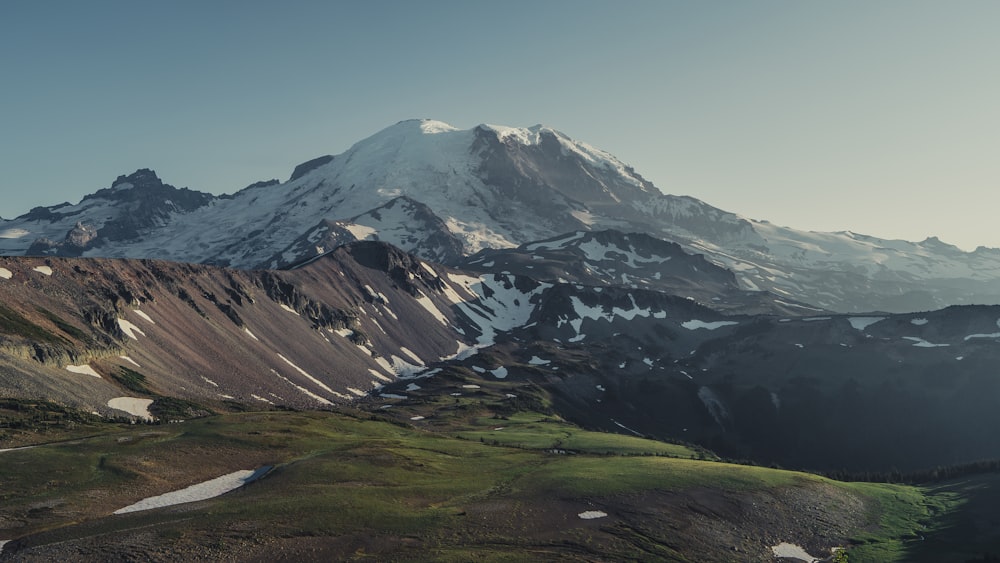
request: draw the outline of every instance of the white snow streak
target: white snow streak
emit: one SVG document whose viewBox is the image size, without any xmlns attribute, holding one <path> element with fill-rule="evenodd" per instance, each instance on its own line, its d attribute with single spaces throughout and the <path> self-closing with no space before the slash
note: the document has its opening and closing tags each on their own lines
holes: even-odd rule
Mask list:
<svg viewBox="0 0 1000 563">
<path fill-rule="evenodd" d="M 136 334 L 146 337 L 146 334 L 134 324 L 127 320 L 119 318 L 117 322 L 122 331 L 130 338 L 134 340 L 138 340 Z"/>
<path fill-rule="evenodd" d="M 100 373 L 98 373 L 89 365 L 83 364 L 85 365 L 67 365 L 65 369 L 71 372 L 79 374 L 88 375 L 101 379 Z"/>
<path fill-rule="evenodd" d="M 281 354 L 277 354 L 279 358 L 308 379 L 324 390 L 340 398 L 348 398 L 348 397 L 333 390 L 325 384 L 306 372 Z"/>
<path fill-rule="evenodd" d="M 703 329 L 714 330 L 724 326 L 737 325 L 739 322 L 731 321 L 721 321 L 707 322 L 695 319 L 694 319 L 681 323 L 681 326 L 689 330 Z"/>
<path fill-rule="evenodd" d="M 133 312 L 140 317 L 151 324 L 156 324 L 151 317 L 141 310 L 137 309 L 134 309 Z"/>
<path fill-rule="evenodd" d="M 585 511 L 578 514 L 578 518 L 587 520 L 603 518 L 608 516 L 608 514 L 602 511 Z"/>
<path fill-rule="evenodd" d="M 117 510 L 113 514 L 121 514 L 140 511 L 209 499 L 219 496 L 242 486 L 255 474 L 255 470 L 240 470 L 205 482 L 193 485 L 183 489 L 144 499 L 136 503 Z"/>
</svg>

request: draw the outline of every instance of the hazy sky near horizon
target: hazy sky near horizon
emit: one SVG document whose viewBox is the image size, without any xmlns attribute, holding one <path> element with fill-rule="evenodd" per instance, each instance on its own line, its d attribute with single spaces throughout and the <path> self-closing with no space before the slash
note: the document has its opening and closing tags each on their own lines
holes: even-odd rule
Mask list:
<svg viewBox="0 0 1000 563">
<path fill-rule="evenodd" d="M 166 183 L 214 193 L 231 193 L 260 179 L 287 179 L 295 165 L 318 155 L 341 153 L 356 142 L 402 119 L 428 117 L 465 129 L 481 123 L 526 126 L 543 123 L 614 154 L 667 193 L 690 195 L 744 216 L 808 230 L 848 230 L 888 238 L 920 240 L 932 235 L 968 250 L 980 245 L 1000 247 L 1000 102 L 1000 1 L 892 0 L 705 2 L 659 0 L 429 1 L 214 1 L 10 0 L 0 6 L 0 216 L 10 219 L 38 205 L 72 202 L 139 168 L 153 168 Z"/>
</svg>

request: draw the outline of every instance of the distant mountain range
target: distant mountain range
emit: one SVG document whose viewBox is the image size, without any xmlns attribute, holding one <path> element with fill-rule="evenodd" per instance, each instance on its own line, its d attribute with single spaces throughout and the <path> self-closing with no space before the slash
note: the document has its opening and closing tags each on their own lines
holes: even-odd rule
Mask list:
<svg viewBox="0 0 1000 563">
<path fill-rule="evenodd" d="M 379 240 L 431 261 L 449 265 L 471 264 L 468 257 L 481 251 L 512 249 L 525 243 L 606 230 L 643 234 L 676 244 L 687 253 L 702 254 L 711 264 L 730 270 L 739 290 L 766 291 L 793 308 L 800 305 L 839 312 L 932 310 L 953 304 L 1000 304 L 1000 250 L 980 248 L 970 254 L 932 238 L 919 242 L 892 241 L 851 233 L 805 232 L 743 218 L 690 197 L 666 195 L 617 158 L 547 127 L 515 128 L 485 125 L 462 131 L 435 120 L 403 121 L 357 143 L 342 155 L 315 158 L 296 167 L 288 181 L 259 182 L 231 195 L 215 196 L 164 184 L 151 170 L 141 169 L 74 203 L 35 208 L 21 217 L 0 222 L 0 252 L 12 255 L 148 258 L 250 269 L 291 267 L 356 240 Z M 628 272 L 612 272 L 606 266 L 600 276 L 630 285 Z M 498 255 L 497 260 L 515 260 L 509 255 Z"/>
</svg>

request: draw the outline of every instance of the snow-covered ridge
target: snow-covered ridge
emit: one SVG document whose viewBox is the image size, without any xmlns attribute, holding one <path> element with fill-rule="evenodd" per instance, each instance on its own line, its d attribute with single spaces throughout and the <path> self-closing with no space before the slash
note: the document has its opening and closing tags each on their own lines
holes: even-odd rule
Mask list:
<svg viewBox="0 0 1000 563">
<path fill-rule="evenodd" d="M 0 222 L 0 253 L 149 258 L 253 268 L 294 265 L 357 239 L 384 240 L 430 260 L 449 261 L 485 248 L 507 248 L 572 232 L 612 229 L 645 233 L 675 243 L 735 272 L 742 289 L 770 291 L 787 298 L 842 312 L 931 310 L 951 304 L 1000 302 L 1000 252 L 982 248 L 969 254 L 933 238 L 918 242 L 884 240 L 851 232 L 829 233 L 808 232 L 752 220 L 715 208 L 693 197 L 665 195 L 615 156 L 542 125 L 523 128 L 486 124 L 463 130 L 433 119 L 402 121 L 358 142 L 342 154 L 314 159 L 298 167 L 289 182 L 256 184 L 229 196 L 217 197 L 163 184 L 151 170 L 143 169 L 75 203 L 39 208 L 17 219 Z"/>
</svg>

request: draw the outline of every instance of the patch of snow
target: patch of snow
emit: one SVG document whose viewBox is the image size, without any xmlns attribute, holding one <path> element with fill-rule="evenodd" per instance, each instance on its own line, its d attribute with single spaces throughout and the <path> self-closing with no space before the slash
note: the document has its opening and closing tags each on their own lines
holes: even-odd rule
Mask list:
<svg viewBox="0 0 1000 563">
<path fill-rule="evenodd" d="M 129 397 L 117 397 L 111 399 L 107 402 L 107 406 L 113 409 L 120 410 L 141 418 L 148 420 L 152 420 L 152 414 L 148 411 L 149 406 L 153 403 L 153 399 L 148 399 Z"/>
<path fill-rule="evenodd" d="M 612 420 L 613 423 L 621 428 L 626 430 L 635 435 L 638 436 L 642 437 L 642 434 L 618 422 L 614 420 Z"/>
<path fill-rule="evenodd" d="M 250 331 L 249 328 L 245 327 L 244 326 L 244 330 L 246 334 L 250 336 L 253 340 L 258 341 L 259 341 L 259 338 Z"/>
<path fill-rule="evenodd" d="M 377 238 L 377 230 L 371 227 L 354 223 L 347 223 L 342 226 L 348 231 L 358 240 L 374 239 Z"/>
<path fill-rule="evenodd" d="M 578 514 L 578 517 L 581 519 L 587 520 L 603 518 L 608 516 L 608 514 L 602 511 L 598 511 L 585 511 Z"/>
<path fill-rule="evenodd" d="M 571 233 L 559 239 L 543 242 L 533 243 L 525 246 L 525 250 L 531 252 L 539 250 L 550 250 L 560 248 L 565 248 L 571 242 L 582 238 L 586 235 L 586 231 L 576 231 L 578 232 Z"/>
<path fill-rule="evenodd" d="M 914 325 L 920 326 L 928 324 L 928 319 L 924 318 L 914 318 L 910 320 L 910 323 Z"/>
<path fill-rule="evenodd" d="M 9 270 L 5 268 L 0 268 L 0 278 L 9 280 L 13 277 L 13 273 Z"/>
<path fill-rule="evenodd" d="M 416 421 L 423 420 L 426 418 L 423 416 L 418 415 L 410 418 L 411 421 Z"/>
<path fill-rule="evenodd" d="M 807 563 L 812 563 L 820 561 L 820 559 L 809 554 L 800 546 L 793 544 L 783 542 L 775 546 L 772 546 L 771 549 L 775 557 L 779 558 L 794 559 Z"/>
<path fill-rule="evenodd" d="M 24 447 L 20 447 L 10 448 L 0 449 L 0 453 L 21 450 L 32 449 L 36 447 L 37 446 L 22 446 Z M 99 414 L 95 412 L 91 414 Z"/>
<path fill-rule="evenodd" d="M 40 273 L 47 276 L 52 276 L 53 272 L 50 266 L 38 266 L 34 268 L 33 267 L 33 271 Z"/>
<path fill-rule="evenodd" d="M 831 320 L 831 317 L 827 316 L 821 316 L 819 317 L 811 317 L 801 319 L 804 321 L 824 321 Z"/>
<path fill-rule="evenodd" d="M 200 377 L 207 383 L 215 387 L 220 387 L 217 383 L 210 379 L 204 376 Z"/>
<path fill-rule="evenodd" d="M 369 373 L 378 379 L 384 382 L 390 382 L 393 380 L 380 373 L 376 369 L 369 368 Z"/>
<path fill-rule="evenodd" d="M 958 361 L 962 361 L 964 358 L 964 356 L 957 356 L 955 359 Z"/>
<path fill-rule="evenodd" d="M 409 383 L 406 388 L 406 391 L 411 392 L 416 391 L 421 389 L 421 387 L 415 383 Z"/>
<path fill-rule="evenodd" d="M 346 390 L 351 393 L 360 397 L 364 397 L 368 394 L 367 393 L 363 391 L 353 387 L 346 387 Z"/>
<path fill-rule="evenodd" d="M 909 340 L 915 342 L 913 345 L 915 347 L 930 348 L 937 347 L 946 347 L 951 345 L 949 344 L 937 344 L 931 343 L 923 339 L 916 337 L 903 337 L 903 339 Z"/>
<path fill-rule="evenodd" d="M 464 389 L 481 389 L 481 385 L 471 384 L 466 384 L 461 386 Z"/>
<path fill-rule="evenodd" d="M 726 407 L 718 396 L 709 387 L 703 386 L 698 390 L 698 396 L 701 400 L 708 411 L 720 427 L 724 427 L 724 420 L 729 419 L 730 416 Z"/>
<path fill-rule="evenodd" d="M 268 399 L 257 395 L 255 394 L 250 394 L 253 399 L 273 405 L 274 403 Z"/>
<path fill-rule="evenodd" d="M 395 394 L 389 393 L 382 393 L 379 395 L 381 398 L 394 399 L 407 399 L 408 397 L 404 395 Z"/>
<path fill-rule="evenodd" d="M 141 310 L 139 309 L 134 309 L 133 312 L 138 316 L 151 324 L 156 324 L 150 316 Z"/>
<path fill-rule="evenodd" d="M 324 405 L 332 405 L 332 402 L 298 385 L 282 375 L 275 370 L 271 369 L 272 373 L 307 396 Z"/>
<path fill-rule="evenodd" d="M 68 371 L 79 374 L 88 375 L 98 378 L 102 378 L 100 374 L 98 373 L 89 365 L 83 364 L 85 365 L 67 365 L 65 369 Z"/>
<path fill-rule="evenodd" d="M 30 234 L 30 231 L 20 228 L 11 228 L 0 231 L 0 239 L 18 239 Z"/>
<path fill-rule="evenodd" d="M 604 392 L 606 389 L 603 385 L 599 385 L 599 384 L 595 386 L 597 390 Z"/>
<path fill-rule="evenodd" d="M 436 271 L 428 264 L 426 262 L 420 261 L 419 263 L 424 270 L 432 276 L 436 278 L 439 277 Z"/>
<path fill-rule="evenodd" d="M 147 335 L 134 324 L 127 320 L 119 318 L 117 322 L 122 331 L 130 338 L 134 340 L 138 340 L 136 333 L 140 335 L 145 337 Z"/>
<path fill-rule="evenodd" d="M 681 323 L 681 326 L 689 330 L 703 329 L 714 330 L 724 326 L 736 325 L 740 323 L 733 321 L 721 321 L 707 322 L 695 319 Z"/>
<path fill-rule="evenodd" d="M 976 339 L 980 338 L 993 339 L 1000 338 L 1000 332 L 995 333 L 985 334 L 972 334 L 965 337 L 964 340 L 967 341 L 971 339 Z"/>
<path fill-rule="evenodd" d="M 778 299 L 774 299 L 774 303 L 786 306 L 813 311 L 823 311 L 823 309 L 816 308 L 803 305 L 795 303 L 788 302 Z M 806 320 L 821 320 L 821 318 L 816 318 L 814 319 L 803 319 Z M 779 288 L 772 288 L 776 290 Z"/>
<path fill-rule="evenodd" d="M 536 356 L 532 356 L 532 357 L 528 362 L 529 365 L 547 365 L 551 363 L 551 361 L 542 359 Z"/>
<path fill-rule="evenodd" d="M 300 317 L 300 315 L 296 310 L 289 306 L 283 303 L 279 305 L 281 306 L 280 307 L 286 311 L 296 315 Z"/>
<path fill-rule="evenodd" d="M 300 368 L 287 358 L 280 354 L 277 354 L 279 358 L 302 375 L 324 390 L 337 397 L 345 399 L 348 397 L 331 389 L 331 388 Z"/>
<path fill-rule="evenodd" d="M 123 356 L 119 356 L 119 358 L 134 365 L 139 368 L 141 368 L 141 367 L 138 363 L 128 356 L 122 355 Z"/>
<path fill-rule="evenodd" d="M 508 372 L 507 367 L 501 366 L 493 370 L 490 370 L 490 373 L 495 377 L 499 379 L 503 379 L 508 376 Z"/>
<path fill-rule="evenodd" d="M 391 355 L 392 365 L 392 369 L 395 374 L 400 377 L 404 377 L 413 376 L 425 370 L 427 366 L 421 365 L 417 365 L 410 363 L 396 355 Z"/>
<path fill-rule="evenodd" d="M 401 347 L 400 352 L 412 359 L 418 364 L 422 364 L 424 362 L 413 352 L 405 347 Z"/>
<path fill-rule="evenodd" d="M 860 331 L 864 331 L 867 327 L 885 319 L 885 317 L 850 317 L 848 320 L 853 328 Z"/>
<path fill-rule="evenodd" d="M 448 319 L 437 307 L 430 298 L 422 293 L 414 299 L 435 318 L 444 325 L 447 326 L 450 324 Z"/>
<path fill-rule="evenodd" d="M 258 472 L 254 470 L 241 470 L 201 483 L 193 485 L 183 489 L 144 499 L 136 503 L 117 510 L 113 514 L 122 514 L 176 505 L 204 500 L 216 497 L 241 487 L 251 480 Z"/>
<path fill-rule="evenodd" d="M 472 370 L 477 373 L 485 373 L 486 371 L 485 369 L 479 366 L 472 366 Z"/>
</svg>

